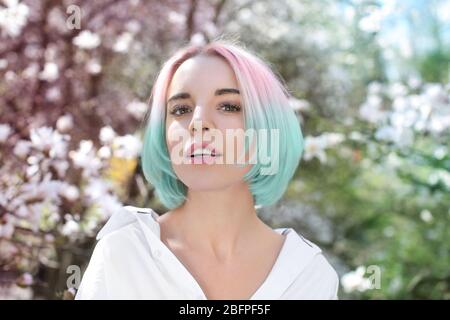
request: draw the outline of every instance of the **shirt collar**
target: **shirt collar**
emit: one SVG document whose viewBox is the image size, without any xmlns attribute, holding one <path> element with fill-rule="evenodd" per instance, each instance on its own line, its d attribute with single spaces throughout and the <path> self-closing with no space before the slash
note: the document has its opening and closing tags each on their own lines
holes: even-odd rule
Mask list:
<svg viewBox="0 0 450 320">
<path fill-rule="evenodd" d="M 252 299 L 256 300 L 261 299 L 279 299 L 289 286 L 293 283 L 312 260 L 314 256 L 321 252 L 321 249 L 313 243 L 310 242 L 297 233 L 293 228 L 277 228 L 276 231 L 288 229 L 285 242 L 273 267 L 265 281 L 252 296 Z"/>
<path fill-rule="evenodd" d="M 278 299 L 284 292 L 295 280 L 311 261 L 315 255 L 321 252 L 321 249 L 313 243 L 307 240 L 292 228 L 278 228 L 274 230 L 281 233 L 287 229 L 285 242 L 272 269 L 264 282 L 256 291 L 251 298 L 252 300 L 265 299 Z M 155 256 L 155 251 L 160 250 L 163 244 L 160 239 L 160 227 L 157 221 L 158 214 L 150 208 L 140 208 L 132 206 L 123 206 L 122 209 L 114 213 L 97 235 L 97 240 L 114 231 L 137 221 L 142 229 L 150 248 L 152 256 Z"/>
</svg>

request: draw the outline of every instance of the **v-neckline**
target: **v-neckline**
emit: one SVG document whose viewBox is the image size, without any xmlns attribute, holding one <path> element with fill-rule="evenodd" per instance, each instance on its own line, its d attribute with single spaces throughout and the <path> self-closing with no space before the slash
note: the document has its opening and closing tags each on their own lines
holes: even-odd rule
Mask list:
<svg viewBox="0 0 450 320">
<path fill-rule="evenodd" d="M 202 300 L 212 300 L 207 297 L 204 291 L 197 280 L 189 270 L 168 246 L 162 241 L 161 236 L 161 228 L 160 224 L 157 220 L 158 216 L 157 213 L 150 209 L 150 212 L 152 219 L 156 224 L 157 228 L 157 233 L 156 237 L 159 241 L 159 244 L 163 249 L 178 265 L 190 279 L 202 296 Z M 253 293 L 251 297 L 245 300 L 252 300 L 259 295 L 261 291 L 263 291 L 265 287 L 269 281 L 274 275 L 276 268 L 281 262 L 284 256 L 284 252 L 287 250 L 288 242 L 290 238 L 291 232 L 291 228 L 275 228 L 273 230 L 284 236 L 283 243 L 273 264 L 267 276 L 263 281 Z"/>
</svg>

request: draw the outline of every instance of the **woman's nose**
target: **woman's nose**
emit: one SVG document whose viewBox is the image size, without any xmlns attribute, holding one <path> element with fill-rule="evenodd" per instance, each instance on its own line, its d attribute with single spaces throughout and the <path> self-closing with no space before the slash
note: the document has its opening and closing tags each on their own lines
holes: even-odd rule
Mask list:
<svg viewBox="0 0 450 320">
<path fill-rule="evenodd" d="M 198 106 L 197 106 L 193 112 L 193 116 L 190 122 L 189 126 L 189 130 L 191 133 L 207 131 L 211 129 L 213 127 L 213 123 L 211 119 L 210 120 L 210 115 L 206 107 Z"/>
</svg>

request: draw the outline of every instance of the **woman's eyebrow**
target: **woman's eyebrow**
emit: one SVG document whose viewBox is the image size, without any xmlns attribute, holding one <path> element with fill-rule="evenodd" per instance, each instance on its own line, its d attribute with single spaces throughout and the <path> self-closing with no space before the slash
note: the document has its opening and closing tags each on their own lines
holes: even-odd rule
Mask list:
<svg viewBox="0 0 450 320">
<path fill-rule="evenodd" d="M 215 96 L 217 96 L 227 94 L 240 94 L 240 92 L 238 89 L 232 88 L 220 88 L 222 89 L 217 89 L 215 92 Z M 173 95 L 171 98 L 168 99 L 167 103 L 168 103 L 175 100 L 189 99 L 191 97 L 189 93 L 183 92 Z"/>
</svg>

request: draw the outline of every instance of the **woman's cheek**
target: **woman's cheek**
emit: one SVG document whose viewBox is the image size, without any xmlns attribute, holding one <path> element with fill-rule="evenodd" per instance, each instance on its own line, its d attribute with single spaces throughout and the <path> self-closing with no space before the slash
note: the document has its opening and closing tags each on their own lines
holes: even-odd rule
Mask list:
<svg viewBox="0 0 450 320">
<path fill-rule="evenodd" d="M 168 124 L 166 133 L 166 137 L 167 145 L 169 153 L 171 160 L 175 164 L 179 164 L 179 161 L 182 161 L 183 157 L 183 153 L 184 147 L 189 139 L 189 131 L 187 130 L 177 122 L 173 122 Z"/>
</svg>

